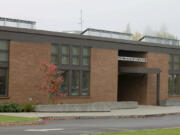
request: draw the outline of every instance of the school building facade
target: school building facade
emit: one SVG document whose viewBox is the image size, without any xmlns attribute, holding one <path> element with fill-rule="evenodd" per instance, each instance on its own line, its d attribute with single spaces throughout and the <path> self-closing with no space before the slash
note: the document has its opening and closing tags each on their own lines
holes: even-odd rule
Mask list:
<svg viewBox="0 0 180 135">
<path fill-rule="evenodd" d="M 0 26 L 0 103 L 7 102 L 13 102 L 22 103 L 29 102 L 43 104 L 48 103 L 48 97 L 42 91 L 38 91 L 34 86 L 38 83 L 37 70 L 39 69 L 41 61 L 51 62 L 57 65 L 59 69 L 64 71 L 64 82 L 60 90 L 62 93 L 66 93 L 67 96 L 60 99 L 63 103 L 84 103 L 95 102 L 118 101 L 138 101 L 139 104 L 144 104 L 159 105 L 162 101 L 167 100 L 180 99 L 180 52 L 179 41 L 159 38 L 159 41 L 163 41 L 167 40 L 169 42 L 162 43 L 154 42 L 154 37 L 144 37 L 139 41 L 135 41 L 128 39 L 128 34 L 124 35 L 124 39 L 117 38 L 119 33 L 111 32 L 111 37 L 103 37 L 87 34 L 82 33 L 80 34 L 72 34 L 56 32 L 18 28 Z M 98 35 L 98 30 L 90 29 L 87 31 L 92 33 L 96 31 Z M 100 31 L 104 34 L 109 31 Z"/>
</svg>

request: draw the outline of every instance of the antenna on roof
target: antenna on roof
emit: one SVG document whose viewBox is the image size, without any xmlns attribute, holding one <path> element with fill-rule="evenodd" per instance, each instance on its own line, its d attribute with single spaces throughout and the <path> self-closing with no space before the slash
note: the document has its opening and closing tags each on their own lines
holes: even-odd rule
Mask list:
<svg viewBox="0 0 180 135">
<path fill-rule="evenodd" d="M 83 12 L 81 8 L 80 13 L 80 22 L 77 24 L 80 24 L 81 31 L 82 33 L 83 25 L 83 13 L 82 15 Z"/>
</svg>

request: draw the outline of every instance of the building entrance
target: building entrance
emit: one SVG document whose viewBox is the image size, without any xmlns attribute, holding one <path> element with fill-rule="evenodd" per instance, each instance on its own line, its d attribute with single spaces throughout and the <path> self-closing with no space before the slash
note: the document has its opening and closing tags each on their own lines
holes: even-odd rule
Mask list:
<svg viewBox="0 0 180 135">
<path fill-rule="evenodd" d="M 159 98 L 160 80 L 160 69 L 151 68 L 137 67 L 131 67 L 125 66 L 127 67 L 119 67 L 118 82 L 118 101 L 138 101 L 139 104 L 147 104 L 148 93 L 147 92 L 147 74 L 153 74 L 157 75 L 156 85 L 156 104 L 159 105 Z"/>
</svg>

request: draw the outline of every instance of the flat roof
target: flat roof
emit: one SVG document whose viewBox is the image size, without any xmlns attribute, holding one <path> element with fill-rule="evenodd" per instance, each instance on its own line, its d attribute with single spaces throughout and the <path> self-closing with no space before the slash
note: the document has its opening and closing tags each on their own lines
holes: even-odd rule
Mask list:
<svg viewBox="0 0 180 135">
<path fill-rule="evenodd" d="M 180 54 L 180 47 L 178 46 L 172 46 L 164 44 L 163 45 L 158 43 L 153 43 L 129 40 L 100 37 L 90 36 L 87 35 L 73 34 L 58 32 L 49 31 L 33 29 L 17 28 L 10 27 L 0 26 L 0 39 L 9 40 L 19 41 L 28 42 L 34 42 L 50 44 L 54 43 L 57 44 L 67 44 L 74 45 L 79 46 L 77 45 L 87 46 L 95 48 L 114 49 L 129 51 L 146 52 L 165 53 L 176 54 Z"/>
</svg>

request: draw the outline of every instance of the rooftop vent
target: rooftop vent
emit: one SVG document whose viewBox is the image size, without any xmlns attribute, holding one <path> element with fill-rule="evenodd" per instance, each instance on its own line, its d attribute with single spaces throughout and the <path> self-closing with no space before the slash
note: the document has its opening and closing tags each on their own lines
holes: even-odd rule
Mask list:
<svg viewBox="0 0 180 135">
<path fill-rule="evenodd" d="M 119 39 L 132 40 L 132 34 L 118 32 L 103 30 L 95 29 L 89 28 L 85 30 L 80 34 L 85 35 L 94 36 L 101 37 L 112 38 Z"/>
<path fill-rule="evenodd" d="M 0 26 L 6 26 L 13 27 L 22 28 L 35 29 L 36 22 L 23 20 L 18 19 L 14 19 L 8 18 L 0 17 Z"/>
<path fill-rule="evenodd" d="M 161 38 L 159 37 L 146 36 L 142 37 L 139 41 L 145 42 L 156 43 L 157 43 L 169 45 L 176 46 L 180 46 L 180 41 L 175 39 Z"/>
</svg>

